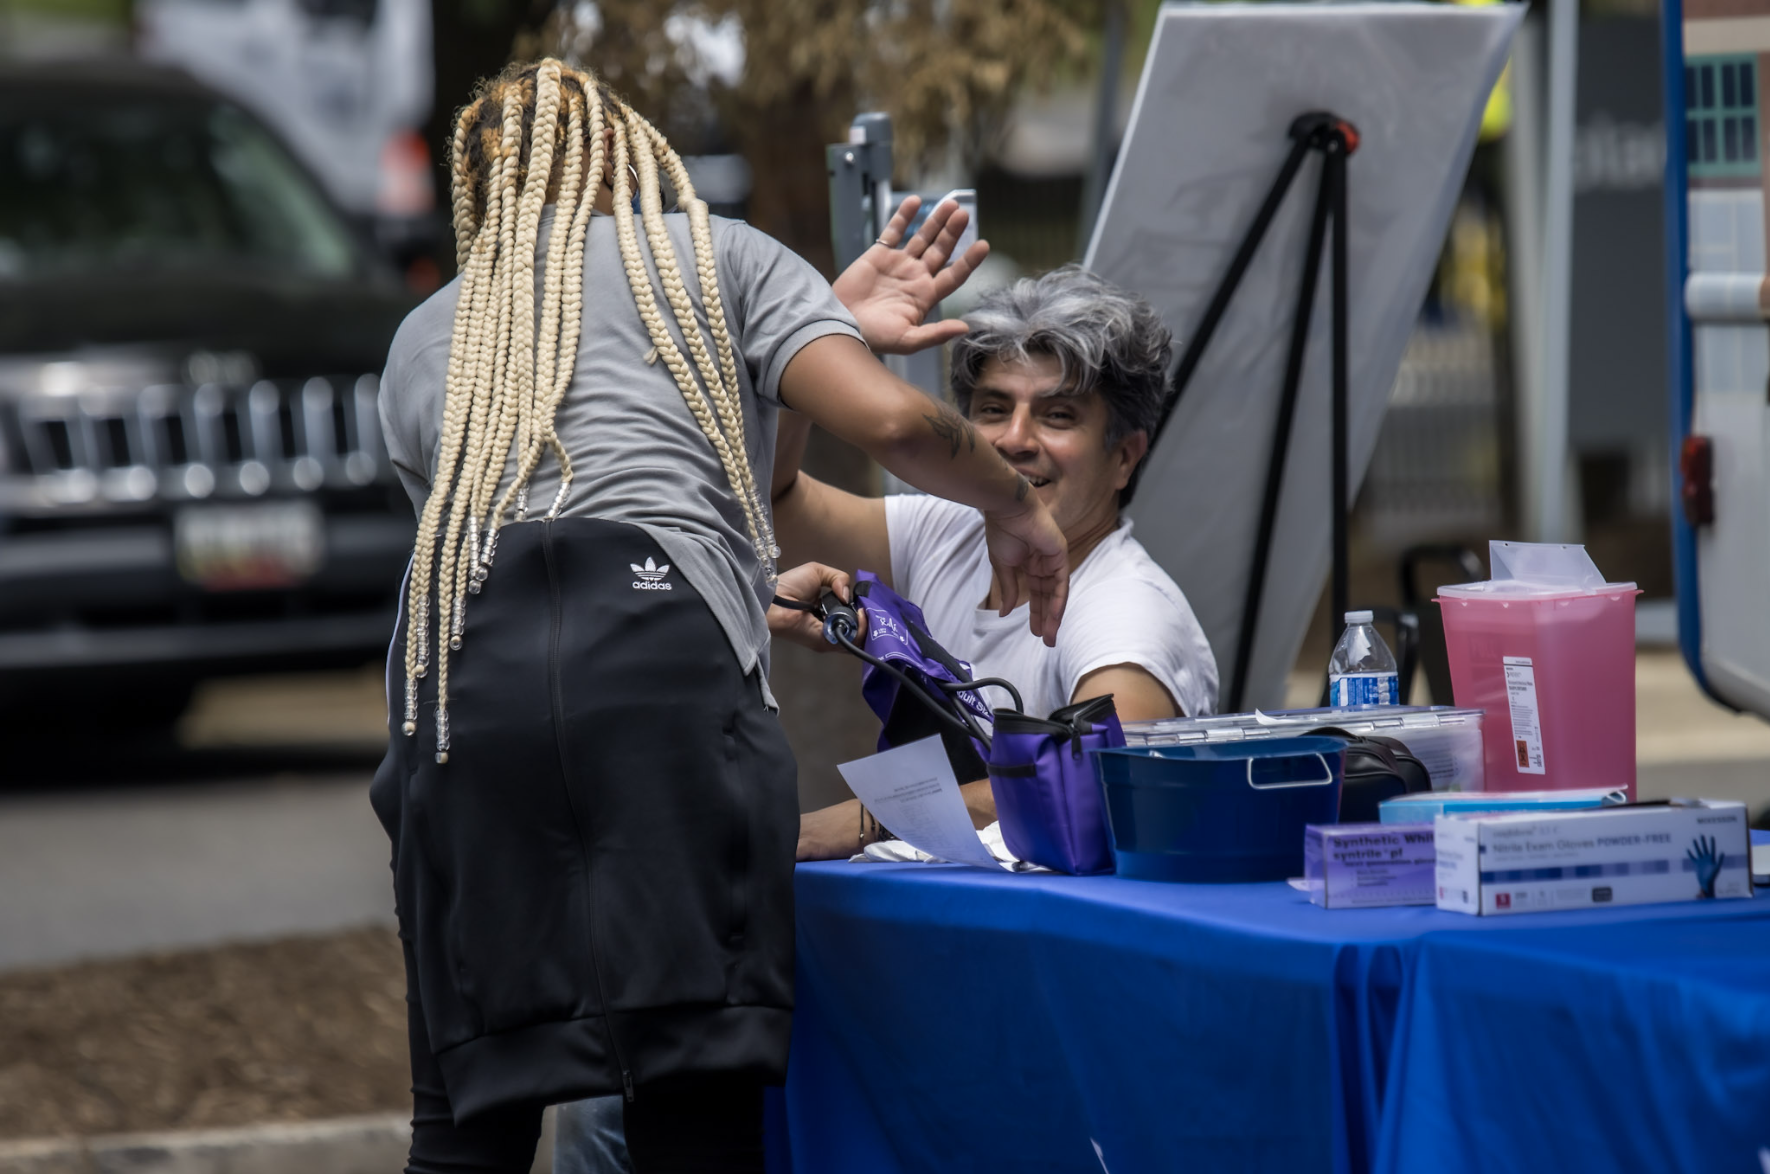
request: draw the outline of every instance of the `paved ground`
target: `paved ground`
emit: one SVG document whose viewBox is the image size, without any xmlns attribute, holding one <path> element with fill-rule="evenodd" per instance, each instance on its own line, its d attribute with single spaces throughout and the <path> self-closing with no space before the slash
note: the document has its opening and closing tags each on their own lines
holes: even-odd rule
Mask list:
<svg viewBox="0 0 1770 1174">
<path fill-rule="evenodd" d="M 393 921 L 387 842 L 367 803 L 367 790 L 383 737 L 378 677 L 373 673 L 240 681 L 208 686 L 181 725 L 179 744 L 28 747 L 10 763 L 0 800 L 0 970 L 90 958 Z"/>
<path fill-rule="evenodd" d="M 207 688 L 180 726 L 181 745 L 56 747 L 13 752 L 0 791 L 0 969 L 49 965 L 65 961 L 390 921 L 391 903 L 386 842 L 367 805 L 366 787 L 379 753 L 383 718 L 378 675 L 369 673 L 231 682 Z M 1770 803 L 1770 723 L 1729 713 L 1702 698 L 1671 651 L 1643 651 L 1637 666 L 1640 788 L 1643 797 L 1690 793 L 1747 800 L 1761 815 Z"/>
<path fill-rule="evenodd" d="M 0 969 L 244 938 L 333 929 L 393 920 L 387 843 L 366 802 L 367 774 L 326 772 L 196 784 L 180 783 L 63 795 L 43 794 L 11 798 L 0 809 Z"/>
</svg>

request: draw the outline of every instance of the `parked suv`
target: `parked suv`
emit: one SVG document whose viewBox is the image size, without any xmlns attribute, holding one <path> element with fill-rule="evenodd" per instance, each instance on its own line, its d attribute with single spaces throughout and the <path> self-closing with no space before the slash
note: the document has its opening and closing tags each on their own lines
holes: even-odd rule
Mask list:
<svg viewBox="0 0 1770 1174">
<path fill-rule="evenodd" d="M 386 648 L 414 521 L 389 467 L 377 424 L 377 379 L 393 332 L 413 301 L 276 137 L 240 107 L 173 70 L 118 62 L 0 67 L 0 715 L 41 710 L 145 723 L 175 716 L 199 678 L 220 673 L 361 664 Z"/>
</svg>

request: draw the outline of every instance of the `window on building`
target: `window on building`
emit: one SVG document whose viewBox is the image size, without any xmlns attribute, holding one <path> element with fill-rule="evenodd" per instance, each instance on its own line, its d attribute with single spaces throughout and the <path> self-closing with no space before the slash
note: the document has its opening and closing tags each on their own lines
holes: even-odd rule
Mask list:
<svg viewBox="0 0 1770 1174">
<path fill-rule="evenodd" d="M 1759 135 L 1757 62 L 1755 56 L 1709 56 L 1689 58 L 1685 64 L 1686 162 L 1690 177 L 1747 177 L 1760 175 L 1762 154 Z"/>
</svg>

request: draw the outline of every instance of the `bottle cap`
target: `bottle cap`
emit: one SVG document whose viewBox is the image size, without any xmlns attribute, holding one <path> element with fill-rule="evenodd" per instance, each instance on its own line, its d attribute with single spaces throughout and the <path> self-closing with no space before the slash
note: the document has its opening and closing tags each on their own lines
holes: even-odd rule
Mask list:
<svg viewBox="0 0 1770 1174">
<path fill-rule="evenodd" d="M 1373 612 L 1369 610 L 1347 611 L 1343 617 L 1346 624 L 1363 624 L 1373 622 Z"/>
</svg>

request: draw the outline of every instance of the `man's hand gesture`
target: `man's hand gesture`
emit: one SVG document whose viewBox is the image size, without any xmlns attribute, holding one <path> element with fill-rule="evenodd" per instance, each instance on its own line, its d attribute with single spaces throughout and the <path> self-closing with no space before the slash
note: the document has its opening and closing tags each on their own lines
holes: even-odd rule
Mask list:
<svg viewBox="0 0 1770 1174">
<path fill-rule="evenodd" d="M 989 253 L 987 241 L 977 241 L 949 266 L 945 264 L 967 226 L 969 215 L 950 199 L 937 206 L 903 248 L 896 248 L 922 201 L 916 196 L 906 197 L 879 239 L 838 277 L 832 289 L 856 318 L 866 343 L 875 353 L 909 354 L 945 343 L 964 334 L 968 327 L 958 319 L 924 324 L 932 308 L 958 288 Z"/>
<path fill-rule="evenodd" d="M 1053 646 L 1066 604 L 1069 574 L 1067 540 L 1046 508 L 1036 497 L 1029 497 L 1023 509 L 1013 512 L 985 512 L 985 534 L 989 559 L 1000 602 L 999 615 L 1006 616 L 1022 602 L 1030 603 L 1029 628 L 1049 646 Z"/>
</svg>

